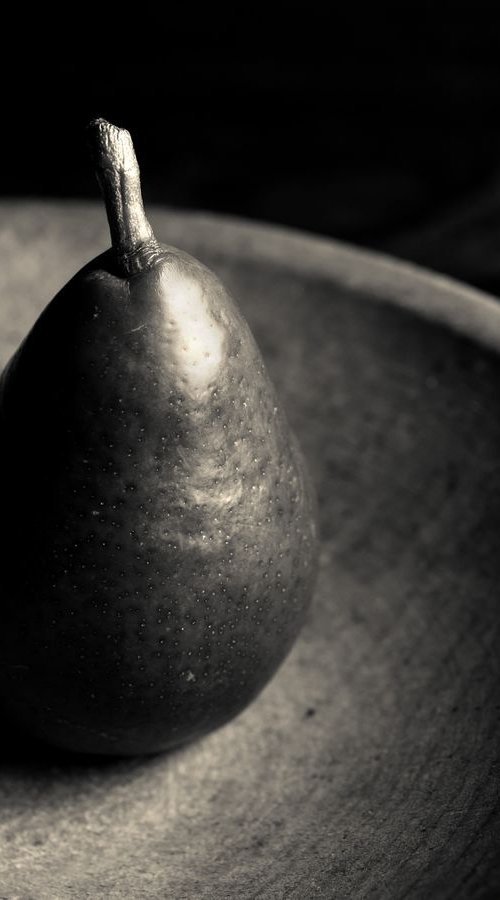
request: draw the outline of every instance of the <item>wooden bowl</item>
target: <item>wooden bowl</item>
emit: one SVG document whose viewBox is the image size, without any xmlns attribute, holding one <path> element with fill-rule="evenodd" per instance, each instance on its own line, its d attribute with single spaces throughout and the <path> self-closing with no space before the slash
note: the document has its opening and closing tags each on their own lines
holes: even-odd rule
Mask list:
<svg viewBox="0 0 500 900">
<path fill-rule="evenodd" d="M 1 833 L 0 894 L 10 898 L 171 898 L 175 900 L 261 900 L 325 898 L 491 898 L 500 896 L 499 810 L 500 434 L 500 311 L 494 300 L 451 281 L 387 259 L 300 234 L 215 217 L 157 211 L 151 216 L 158 236 L 204 259 L 232 289 L 253 329 L 310 463 L 319 494 L 323 543 L 318 588 L 307 626 L 282 668 L 258 699 L 230 725 L 181 751 L 145 759 L 104 761 L 61 754 L 12 734 L 0 753 Z M 1 362 L 5 361 L 45 304 L 78 267 L 109 245 L 103 210 L 96 205 L 9 202 L 0 206 Z"/>
</svg>

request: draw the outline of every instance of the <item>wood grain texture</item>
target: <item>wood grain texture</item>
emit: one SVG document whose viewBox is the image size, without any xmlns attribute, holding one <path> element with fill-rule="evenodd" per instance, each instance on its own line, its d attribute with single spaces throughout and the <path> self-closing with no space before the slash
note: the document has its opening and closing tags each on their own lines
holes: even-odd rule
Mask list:
<svg viewBox="0 0 500 900">
<path fill-rule="evenodd" d="M 318 490 L 323 541 L 319 585 L 307 626 L 288 659 L 260 697 L 230 725 L 182 751 L 147 759 L 104 761 L 61 755 L 10 732 L 0 751 L 0 895 L 9 899 L 50 900 L 57 898 L 171 898 L 175 900 L 291 900 L 360 898 L 457 900 L 500 896 L 498 772 L 499 729 L 500 419 L 500 313 L 493 301 L 446 279 L 326 241 L 222 219 L 156 210 L 151 218 L 159 238 L 182 247 L 211 265 L 233 291 L 251 325 L 307 455 Z M 108 245 L 104 213 L 97 205 L 8 203 L 0 205 L 0 363 L 4 362 L 52 295 L 81 265 Z"/>
</svg>

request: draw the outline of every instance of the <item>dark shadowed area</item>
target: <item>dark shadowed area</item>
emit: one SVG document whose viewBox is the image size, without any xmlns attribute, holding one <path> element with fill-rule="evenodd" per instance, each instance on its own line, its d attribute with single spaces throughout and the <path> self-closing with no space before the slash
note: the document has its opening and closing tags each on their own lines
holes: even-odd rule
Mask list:
<svg viewBox="0 0 500 900">
<path fill-rule="evenodd" d="M 13 80 L 2 99 L 3 119 L 9 123 L 9 139 L 3 142 L 4 167 L 0 176 L 0 195 L 96 198 L 97 190 L 82 138 L 85 124 L 98 115 L 131 129 L 141 166 L 146 201 L 170 206 L 219 211 L 308 230 L 390 252 L 450 274 L 495 293 L 500 293 L 500 256 L 496 251 L 500 229 L 500 41 L 489 3 L 404 4 L 337 4 L 321 13 L 287 8 L 273 28 L 268 17 L 236 10 L 211 20 L 200 13 L 183 22 L 181 12 L 157 14 L 135 48 L 103 50 L 104 40 L 81 51 L 48 53 L 32 67 L 30 76 Z M 151 32 L 157 32 L 158 43 L 151 45 Z"/>
</svg>

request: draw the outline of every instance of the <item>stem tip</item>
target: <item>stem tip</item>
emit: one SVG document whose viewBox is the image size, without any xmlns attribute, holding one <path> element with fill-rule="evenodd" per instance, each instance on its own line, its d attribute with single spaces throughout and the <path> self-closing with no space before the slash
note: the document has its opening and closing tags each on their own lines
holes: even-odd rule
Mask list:
<svg viewBox="0 0 500 900">
<path fill-rule="evenodd" d="M 102 118 L 98 118 L 90 122 L 87 128 L 87 135 L 90 152 L 95 166 L 101 169 L 112 169 L 119 172 L 125 172 L 138 167 L 131 136 L 127 130 L 114 125 Z"/>
</svg>

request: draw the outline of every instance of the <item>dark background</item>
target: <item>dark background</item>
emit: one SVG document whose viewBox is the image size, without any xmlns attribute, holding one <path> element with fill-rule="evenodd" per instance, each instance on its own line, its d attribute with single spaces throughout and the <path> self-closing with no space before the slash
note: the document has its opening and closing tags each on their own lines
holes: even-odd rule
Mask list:
<svg viewBox="0 0 500 900">
<path fill-rule="evenodd" d="M 322 15 L 309 7 L 277 6 L 278 22 L 270 32 L 270 13 L 251 14 L 243 8 L 201 20 L 194 6 L 184 16 L 147 14 L 132 24 L 125 44 L 117 40 L 113 48 L 98 40 L 77 51 L 65 44 L 65 52 L 26 55 L 10 75 L 2 103 L 4 127 L 0 195 L 97 199 L 98 193 L 85 148 L 84 127 L 91 118 L 101 115 L 131 130 L 141 166 L 146 202 L 218 211 L 321 233 L 411 259 L 500 295 L 500 40 L 493 3 L 440 3 L 330 5 Z"/>
</svg>

